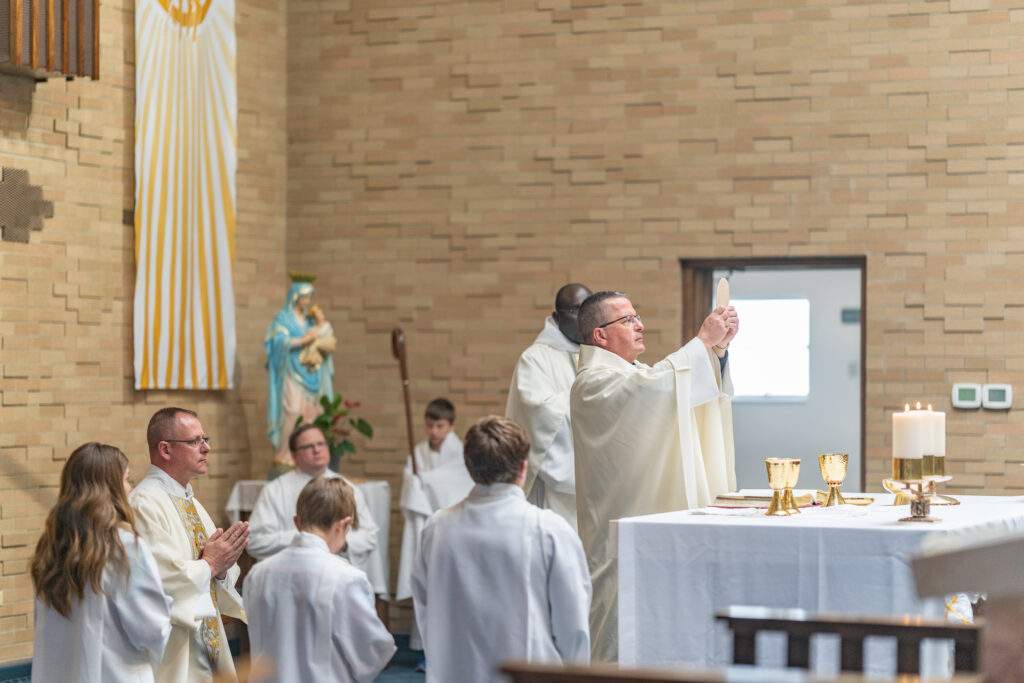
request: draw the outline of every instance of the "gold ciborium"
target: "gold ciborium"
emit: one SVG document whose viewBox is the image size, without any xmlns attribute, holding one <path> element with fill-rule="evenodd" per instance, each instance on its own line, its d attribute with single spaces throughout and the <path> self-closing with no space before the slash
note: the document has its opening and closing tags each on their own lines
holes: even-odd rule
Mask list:
<svg viewBox="0 0 1024 683">
<path fill-rule="evenodd" d="M 799 509 L 794 500 L 792 490 L 798 479 L 800 464 L 800 460 L 793 458 L 765 458 L 765 463 L 770 487 L 773 493 L 766 514 L 768 516 L 786 516 L 799 513 Z"/>
<path fill-rule="evenodd" d="M 839 490 L 847 473 L 849 455 L 845 453 L 827 453 L 819 455 L 819 465 L 822 476 L 828 487 L 828 496 L 824 507 L 842 505 L 847 503 Z"/>
</svg>

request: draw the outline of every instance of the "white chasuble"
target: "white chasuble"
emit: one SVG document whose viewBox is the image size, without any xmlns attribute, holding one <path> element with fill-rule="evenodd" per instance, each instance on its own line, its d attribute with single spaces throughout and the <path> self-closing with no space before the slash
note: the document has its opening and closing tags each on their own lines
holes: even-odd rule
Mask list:
<svg viewBox="0 0 1024 683">
<path fill-rule="evenodd" d="M 237 565 L 229 569 L 224 580 L 214 579 L 210 565 L 199 557 L 200 547 L 216 528 L 209 515 L 193 494 L 191 485 L 183 487 L 161 469 L 151 466 L 148 474 L 131 493 L 129 500 L 135 514 L 138 531 L 152 550 L 162 581 L 164 593 L 171 599 L 171 632 L 169 641 L 156 675 L 157 683 L 186 683 L 208 681 L 213 671 L 230 678 L 234 676 L 234 667 L 220 615 L 226 615 L 245 621 L 241 597 L 234 588 L 240 572 Z"/>
<path fill-rule="evenodd" d="M 253 657 L 261 657 L 272 663 L 275 672 L 263 681 L 278 683 L 302 683 L 324 681 L 348 683 L 370 683 L 383 670 L 396 650 L 393 638 L 381 622 L 376 612 L 373 591 L 364 573 L 339 556 L 331 554 L 326 542 L 317 535 L 295 531 L 290 545 L 253 568 L 244 582 L 244 597 Z"/>
<path fill-rule="evenodd" d="M 529 501 L 540 507 L 554 511 L 576 529 L 576 490 L 569 399 L 569 393 L 576 376 L 576 367 L 580 347 L 564 336 L 553 319 L 549 316 L 537 338 L 520 356 L 512 377 L 505 414 L 528 431 L 531 445 L 528 474 L 524 487 Z"/>
<path fill-rule="evenodd" d="M 579 533 L 587 554 L 594 592 L 590 623 L 595 661 L 617 660 L 617 581 L 616 550 L 608 523 L 621 518 L 706 506 L 720 494 L 735 488 L 734 452 L 732 446 L 729 372 L 719 389 L 717 361 L 697 338 L 651 367 L 641 363 L 631 364 L 614 353 L 589 345 L 582 347 L 579 372 L 571 392 L 571 415 L 574 441 Z"/>
<path fill-rule="evenodd" d="M 297 469 L 293 469 L 271 481 L 261 491 L 250 517 L 250 538 L 247 552 L 253 557 L 261 561 L 290 546 L 296 532 L 294 520 L 298 498 L 303 488 L 314 477 Z M 348 479 L 341 477 L 353 490 L 359 524 L 359 528 L 350 530 L 347 537 L 347 546 L 342 555 L 351 561 L 354 566 L 364 571 L 371 554 L 378 548 L 378 526 L 371 513 L 364 493 Z M 322 476 L 332 478 L 342 476 L 327 468 Z M 377 587 L 377 592 L 386 593 L 386 586 Z"/>
<path fill-rule="evenodd" d="M 590 646 L 588 630 L 590 579 L 579 537 L 561 517 L 527 503 L 522 489 L 512 484 L 476 485 L 463 502 L 434 514 L 424 529 L 412 579 L 415 615 L 425 646 L 428 683 L 484 683 L 503 680 L 495 668 L 505 660 L 580 663 L 589 662 Z"/>
<path fill-rule="evenodd" d="M 66 618 L 36 598 L 32 671 L 32 680 L 39 682 L 73 681 L 77 683 L 153 683 L 154 669 L 162 658 L 170 633 L 170 601 L 164 594 L 155 561 L 144 539 L 122 528 L 118 533 L 127 558 L 127 574 L 106 569 L 101 580 L 102 593 L 97 593 L 87 586 L 81 599 L 73 600 L 71 614 Z"/>
</svg>

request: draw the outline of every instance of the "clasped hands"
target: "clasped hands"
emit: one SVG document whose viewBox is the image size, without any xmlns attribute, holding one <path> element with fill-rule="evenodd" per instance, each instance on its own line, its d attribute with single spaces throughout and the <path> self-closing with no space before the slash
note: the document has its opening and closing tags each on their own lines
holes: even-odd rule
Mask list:
<svg viewBox="0 0 1024 683">
<path fill-rule="evenodd" d="M 211 567 L 214 577 L 219 580 L 224 579 L 229 568 L 235 564 L 247 545 L 249 537 L 249 523 L 240 521 L 233 524 L 226 530 L 218 528 L 211 534 L 202 547 L 200 553 L 200 558 L 206 561 Z"/>
<path fill-rule="evenodd" d="M 722 350 L 722 354 L 739 331 L 739 320 L 737 310 L 732 306 L 719 307 L 706 317 L 701 326 L 697 336 L 709 350 L 715 348 Z"/>
</svg>

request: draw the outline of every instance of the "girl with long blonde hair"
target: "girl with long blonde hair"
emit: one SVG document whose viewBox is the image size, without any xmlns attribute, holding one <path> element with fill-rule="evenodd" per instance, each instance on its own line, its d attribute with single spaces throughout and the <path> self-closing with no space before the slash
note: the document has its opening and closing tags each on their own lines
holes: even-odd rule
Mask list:
<svg viewBox="0 0 1024 683">
<path fill-rule="evenodd" d="M 36 594 L 35 631 L 32 679 L 49 683 L 60 681 L 90 682 L 153 681 L 153 666 L 160 661 L 170 633 L 170 603 L 163 592 L 156 564 L 143 539 L 136 534 L 131 508 L 128 503 L 128 458 L 114 446 L 93 442 L 78 447 L 68 459 L 63 470 L 57 502 L 49 514 L 31 562 L 31 574 Z"/>
</svg>

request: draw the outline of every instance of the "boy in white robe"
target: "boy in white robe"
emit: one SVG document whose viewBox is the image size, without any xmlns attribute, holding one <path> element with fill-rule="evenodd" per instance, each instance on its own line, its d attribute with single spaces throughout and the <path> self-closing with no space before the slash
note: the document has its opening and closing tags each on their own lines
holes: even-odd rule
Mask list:
<svg viewBox="0 0 1024 683">
<path fill-rule="evenodd" d="M 465 501 L 437 513 L 425 526 L 412 580 L 415 614 L 429 663 L 426 674 L 427 683 L 480 683 L 502 680 L 495 667 L 504 660 L 580 663 L 589 662 L 588 616 L 590 595 L 589 575 L 580 540 L 569 525 L 560 516 L 527 503 L 521 487 L 526 475 L 529 445 L 525 431 L 507 418 L 492 416 L 479 420 L 465 435 L 465 464 L 476 484 Z"/>
<path fill-rule="evenodd" d="M 364 570 L 372 553 L 377 549 L 378 527 L 371 514 L 364 494 L 351 482 L 327 467 L 330 455 L 326 440 L 320 428 L 308 423 L 297 427 L 289 437 L 289 450 L 296 467 L 267 484 L 262 490 L 249 519 L 250 531 L 248 553 L 258 560 L 266 559 L 289 546 L 295 534 L 294 517 L 299 494 L 307 483 L 318 476 L 329 478 L 340 477 L 354 489 L 359 523 L 358 527 L 349 531 L 343 555 L 356 567 Z M 386 587 L 379 587 L 379 592 L 386 592 Z"/>
<path fill-rule="evenodd" d="M 577 525 L 575 476 L 569 403 L 569 393 L 576 376 L 580 345 L 577 317 L 579 306 L 592 292 L 582 284 L 571 283 L 560 288 L 555 297 L 555 309 L 532 344 L 521 354 L 512 377 L 506 408 L 506 416 L 524 427 L 530 436 L 531 448 L 527 477 L 524 487 L 529 501 L 539 507 L 552 510 L 561 516 L 576 530 Z"/>
<path fill-rule="evenodd" d="M 384 669 L 396 650 L 393 639 L 379 619 L 375 609 L 373 592 L 365 574 L 337 555 L 346 542 L 346 534 L 357 515 L 352 487 L 339 478 L 318 477 L 312 480 L 302 489 L 297 502 L 294 523 L 297 528 L 290 545 L 270 558 L 257 564 L 246 578 L 243 590 L 253 657 L 265 659 L 275 672 L 265 680 L 280 683 L 304 683 L 312 681 L 340 681 L 344 683 L 370 683 Z"/>
<path fill-rule="evenodd" d="M 725 349 L 739 328 L 735 309 L 718 309 L 706 318 L 697 337 L 651 368 L 636 359 L 644 350 L 644 325 L 628 298 L 618 292 L 598 292 L 584 301 L 579 314 L 580 332 L 586 343 L 582 348 L 578 374 L 570 395 L 576 474 L 579 533 L 587 554 L 594 591 L 590 625 L 595 661 L 616 661 L 618 652 L 617 585 L 617 553 L 608 523 L 621 518 L 709 505 L 717 495 L 736 488 L 731 419 L 731 388 L 725 368 Z"/>
<path fill-rule="evenodd" d="M 151 466 L 147 475 L 132 492 L 129 498 L 139 535 L 146 540 L 156 561 L 165 594 L 171 599 L 171 635 L 155 676 L 158 683 L 195 683 L 209 681 L 214 672 L 231 680 L 235 671 L 221 616 L 226 615 L 245 621 L 241 597 L 234 588 L 240 572 L 236 563 L 248 539 L 248 523 L 239 522 L 224 530 L 216 528 L 208 513 L 193 494 L 191 480 L 207 473 L 210 444 L 196 413 L 182 408 L 163 408 L 153 415 L 147 429 Z"/>
</svg>

